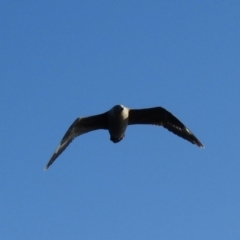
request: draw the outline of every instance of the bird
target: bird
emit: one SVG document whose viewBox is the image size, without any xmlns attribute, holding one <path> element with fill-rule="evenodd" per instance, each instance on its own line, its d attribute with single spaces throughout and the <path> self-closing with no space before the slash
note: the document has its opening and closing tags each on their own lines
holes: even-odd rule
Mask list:
<svg viewBox="0 0 240 240">
<path fill-rule="evenodd" d="M 171 132 L 199 147 L 203 147 L 203 145 L 186 126 L 171 113 L 162 107 L 156 107 L 140 109 L 131 109 L 126 107 L 122 105 L 116 105 L 108 111 L 101 114 L 85 117 L 80 117 L 75 120 L 69 128 L 65 134 L 45 167 L 45 171 L 51 166 L 56 159 L 67 147 L 71 143 L 73 139 L 83 134 L 87 133 L 91 131 L 103 129 L 108 131 L 110 135 L 110 140 L 114 143 L 118 143 L 124 138 L 126 129 L 127 129 L 128 125 L 143 124 L 148 124 L 152 125 L 161 126 L 165 128 Z"/>
</svg>

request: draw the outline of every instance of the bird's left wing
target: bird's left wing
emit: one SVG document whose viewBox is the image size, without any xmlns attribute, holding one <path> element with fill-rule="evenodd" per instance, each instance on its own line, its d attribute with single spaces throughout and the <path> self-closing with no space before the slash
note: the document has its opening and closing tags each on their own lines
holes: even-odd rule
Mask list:
<svg viewBox="0 0 240 240">
<path fill-rule="evenodd" d="M 165 109 L 161 107 L 153 107 L 155 108 L 137 109 L 130 109 L 129 112 L 129 120 L 128 125 L 135 124 L 151 124 L 155 125 L 162 126 L 177 135 L 200 147 L 203 147 L 202 143 L 198 140 L 190 130 L 179 120 L 169 112 Z"/>
<path fill-rule="evenodd" d="M 46 171 L 49 167 L 55 160 L 66 148 L 72 141 L 74 138 L 85 133 L 95 130 L 102 129 L 108 129 L 108 117 L 107 112 L 105 113 L 93 116 L 81 118 L 77 118 L 72 124 L 67 131 L 63 137 L 60 143 L 56 149 L 52 156 L 48 162 L 45 168 Z"/>
</svg>

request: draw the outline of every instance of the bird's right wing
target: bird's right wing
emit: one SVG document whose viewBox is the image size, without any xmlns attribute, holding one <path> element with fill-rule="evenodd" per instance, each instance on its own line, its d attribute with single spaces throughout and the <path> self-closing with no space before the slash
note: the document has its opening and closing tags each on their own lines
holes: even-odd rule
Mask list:
<svg viewBox="0 0 240 240">
<path fill-rule="evenodd" d="M 55 160 L 66 148 L 72 141 L 74 138 L 85 133 L 95 130 L 102 129 L 108 129 L 108 116 L 107 112 L 105 113 L 93 116 L 81 118 L 77 118 L 69 128 L 63 137 L 60 143 L 56 149 L 52 156 L 48 162 L 45 168 L 46 171 L 49 167 Z"/>
</svg>

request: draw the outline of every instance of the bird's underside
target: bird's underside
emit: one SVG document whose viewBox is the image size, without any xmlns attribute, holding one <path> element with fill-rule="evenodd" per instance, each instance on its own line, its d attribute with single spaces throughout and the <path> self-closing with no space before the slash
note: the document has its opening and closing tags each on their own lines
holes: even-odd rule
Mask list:
<svg viewBox="0 0 240 240">
<path fill-rule="evenodd" d="M 126 129 L 128 125 L 141 124 L 149 124 L 153 125 L 162 126 L 175 134 L 196 145 L 199 147 L 204 147 L 201 143 L 187 127 L 168 111 L 161 107 L 150 108 L 142 109 L 129 109 L 121 105 L 117 105 L 108 111 L 102 114 L 81 118 L 77 118 L 69 128 L 63 137 L 60 143 L 44 169 L 48 169 L 49 167 L 55 160 L 66 148 L 71 142 L 74 138 L 88 132 L 101 129 L 109 131 L 110 136 L 110 140 L 115 143 L 119 142 L 123 139 Z"/>
</svg>

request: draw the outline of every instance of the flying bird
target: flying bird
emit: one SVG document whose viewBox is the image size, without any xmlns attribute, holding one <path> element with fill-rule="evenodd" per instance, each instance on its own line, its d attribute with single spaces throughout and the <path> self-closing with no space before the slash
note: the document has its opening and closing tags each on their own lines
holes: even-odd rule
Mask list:
<svg viewBox="0 0 240 240">
<path fill-rule="evenodd" d="M 199 147 L 203 147 L 202 143 L 201 143 L 187 127 L 174 116 L 169 112 L 165 109 L 161 107 L 148 108 L 142 109 L 131 109 L 126 107 L 122 105 L 116 105 L 108 111 L 104 113 L 92 116 L 86 117 L 78 118 L 74 121 L 65 134 L 62 139 L 46 166 L 45 169 L 48 169 L 49 167 L 55 160 L 66 148 L 72 141 L 76 137 L 88 132 L 101 129 L 108 130 L 110 135 L 110 139 L 113 143 L 117 143 L 121 141 L 125 135 L 125 132 L 128 125 L 141 124 L 149 124 L 153 125 L 162 126 L 175 134 L 196 145 Z"/>
</svg>

